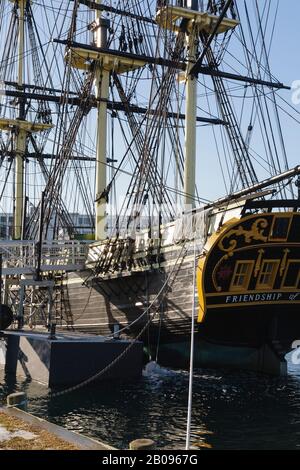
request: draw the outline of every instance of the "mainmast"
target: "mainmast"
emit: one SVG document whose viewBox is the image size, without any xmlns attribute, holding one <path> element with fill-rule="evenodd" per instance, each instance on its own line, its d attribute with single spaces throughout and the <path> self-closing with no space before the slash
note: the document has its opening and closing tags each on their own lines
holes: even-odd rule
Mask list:
<svg viewBox="0 0 300 470">
<path fill-rule="evenodd" d="M 186 86 L 186 106 L 185 139 L 184 174 L 184 205 L 193 206 L 195 202 L 196 170 L 196 133 L 197 111 L 197 75 L 191 73 L 193 67 L 196 62 L 197 45 L 201 32 L 205 32 L 209 34 L 216 33 L 216 34 L 223 33 L 237 26 L 238 22 L 232 19 L 224 18 L 218 26 L 219 17 L 208 13 L 199 11 L 199 4 L 198 0 L 187 0 L 179 3 L 185 6 L 172 6 L 166 5 L 159 10 L 156 17 L 157 22 L 163 27 L 176 32 L 176 33 L 185 32 L 186 39 L 187 65 L 185 73 L 180 75 L 180 80 L 185 82 Z"/>
<path fill-rule="evenodd" d="M 98 102 L 97 109 L 98 113 L 97 126 L 96 161 L 96 203 L 95 212 L 96 216 L 95 225 L 95 240 L 105 239 L 106 213 L 106 202 L 105 191 L 107 184 L 107 174 L 106 169 L 107 159 L 106 155 L 107 147 L 107 101 L 109 97 L 109 89 L 110 71 L 104 68 L 101 61 L 97 61 L 95 72 L 95 95 Z M 102 18 L 102 14 L 100 10 L 95 10 L 95 23 L 94 28 L 97 47 L 107 48 L 107 34 L 109 26 L 109 20 Z M 97 0 L 97 4 L 101 4 L 103 0 Z"/>
<path fill-rule="evenodd" d="M 106 207 L 108 190 L 106 174 L 107 162 L 107 117 L 110 76 L 111 72 L 122 74 L 144 66 L 147 61 L 146 57 L 111 49 L 108 42 L 109 21 L 102 16 L 101 0 L 95 2 L 86 2 L 89 7 L 95 11 L 95 20 L 90 28 L 94 31 L 96 46 L 91 47 L 75 43 L 67 44 L 66 60 L 73 67 L 87 71 L 95 70 L 95 80 L 97 111 L 96 172 L 96 207 L 95 236 L 96 240 L 101 240 L 106 238 L 105 228 L 106 224 Z M 198 11 L 198 0 L 189 0 L 184 2 L 185 7 L 166 5 L 164 1 L 156 16 L 156 23 L 162 28 L 185 34 L 188 62 L 183 78 L 187 86 L 186 106 L 185 171 L 184 182 L 185 204 L 193 204 L 195 192 L 196 143 L 197 77 L 190 73 L 192 68 L 196 61 L 197 43 L 201 32 L 212 33 L 222 33 L 235 27 L 239 22 L 225 17 L 219 23 L 219 17 Z"/>
<path fill-rule="evenodd" d="M 135 58 L 126 57 L 119 55 L 119 51 L 111 50 L 111 54 L 108 44 L 108 37 L 109 21 L 102 17 L 102 11 L 95 6 L 95 21 L 92 25 L 92 29 L 95 33 L 96 48 L 92 49 L 80 47 L 71 47 L 67 50 L 66 57 L 67 62 L 73 67 L 84 70 L 89 70 L 92 64 L 95 68 L 95 83 L 97 106 L 97 131 L 96 154 L 96 201 L 95 240 L 102 240 L 106 238 L 106 214 L 107 192 L 107 179 L 106 175 L 107 165 L 107 113 L 109 93 L 109 87 L 110 75 L 112 71 L 117 74 L 127 73 L 128 72 L 144 66 L 146 62 L 139 57 Z M 96 5 L 100 5 L 103 0 L 97 0 Z"/>
</svg>

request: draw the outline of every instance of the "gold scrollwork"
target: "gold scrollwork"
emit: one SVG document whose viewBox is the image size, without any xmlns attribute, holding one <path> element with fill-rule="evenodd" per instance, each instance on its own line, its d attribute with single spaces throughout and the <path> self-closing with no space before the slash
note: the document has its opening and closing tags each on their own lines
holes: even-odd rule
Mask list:
<svg viewBox="0 0 300 470">
<path fill-rule="evenodd" d="M 229 239 L 232 237 L 236 237 L 243 236 L 246 243 L 251 243 L 252 240 L 267 242 L 268 237 L 263 235 L 264 230 L 268 227 L 268 221 L 263 218 L 258 218 L 252 225 L 251 230 L 246 230 L 240 225 L 237 229 L 233 229 L 228 232 L 224 236 L 220 241 L 218 245 L 219 249 L 225 252 L 229 253 L 233 253 L 237 247 L 239 241 L 235 238 L 228 241 L 228 247 L 224 246 L 224 241 Z"/>
</svg>

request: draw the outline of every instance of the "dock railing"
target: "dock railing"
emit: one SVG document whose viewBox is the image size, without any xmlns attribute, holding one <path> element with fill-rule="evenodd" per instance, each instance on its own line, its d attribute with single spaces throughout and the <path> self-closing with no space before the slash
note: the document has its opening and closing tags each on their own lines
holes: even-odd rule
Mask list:
<svg viewBox="0 0 300 470">
<path fill-rule="evenodd" d="M 88 243 L 83 241 L 71 240 L 44 241 L 42 245 L 41 264 L 41 271 L 78 271 L 84 269 L 88 252 Z M 36 241 L 16 241 L 0 240 L 0 253 L 2 256 L 2 275 L 7 275 L 34 274 L 36 270 L 38 253 Z"/>
</svg>

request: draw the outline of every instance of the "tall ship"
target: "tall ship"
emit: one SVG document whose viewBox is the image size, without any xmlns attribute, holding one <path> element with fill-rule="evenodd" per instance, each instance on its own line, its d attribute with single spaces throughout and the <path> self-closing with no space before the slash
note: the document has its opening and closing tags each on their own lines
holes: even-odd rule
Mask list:
<svg viewBox="0 0 300 470">
<path fill-rule="evenodd" d="M 0 2 L 1 50 L 0 167 L 2 305 L 0 328 L 48 328 L 136 338 L 143 341 L 147 358 L 176 367 L 186 367 L 190 359 L 191 330 L 195 341 L 194 366 L 240 368 L 275 374 L 287 373 L 286 355 L 300 335 L 300 166 L 291 163 L 295 154 L 285 140 L 285 130 L 297 132 L 299 111 L 285 99 L 288 87 L 275 78 L 271 70 L 272 47 L 283 3 L 227 0 L 105 1 L 76 0 L 48 1 L 13 0 Z"/>
</svg>

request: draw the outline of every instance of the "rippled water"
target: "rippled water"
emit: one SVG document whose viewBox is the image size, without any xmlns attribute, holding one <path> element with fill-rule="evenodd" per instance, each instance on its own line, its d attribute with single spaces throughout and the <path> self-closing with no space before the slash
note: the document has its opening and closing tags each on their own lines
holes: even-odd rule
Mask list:
<svg viewBox="0 0 300 470">
<path fill-rule="evenodd" d="M 188 376 L 187 372 L 164 369 L 155 366 L 147 369 L 141 379 L 135 381 L 102 383 L 95 386 L 86 388 L 62 398 L 49 401 L 46 388 L 38 384 L 19 381 L 15 383 L 6 382 L 0 372 L 0 400 L 14 390 L 26 390 L 29 398 L 41 396 L 39 400 L 29 403 L 28 411 L 69 429 L 81 432 L 120 448 L 127 448 L 130 441 L 142 437 L 152 438 L 160 448 L 179 449 L 184 448 L 186 427 Z M 300 449 L 300 366 L 290 365 L 288 378 L 272 378 L 243 372 L 195 370 L 194 389 L 192 443 L 194 448 L 231 449 Z"/>
</svg>

